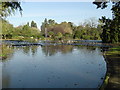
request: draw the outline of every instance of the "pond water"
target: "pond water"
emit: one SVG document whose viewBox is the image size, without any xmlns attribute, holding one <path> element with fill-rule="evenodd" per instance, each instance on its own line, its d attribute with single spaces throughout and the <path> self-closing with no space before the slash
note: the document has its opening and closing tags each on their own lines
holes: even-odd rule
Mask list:
<svg viewBox="0 0 120 90">
<path fill-rule="evenodd" d="M 102 54 L 101 49 L 96 47 L 92 47 L 65 45 L 52 45 L 46 46 L 48 45 L 44 46 L 32 46 L 16 47 L 4 46 L 3 52 L 7 57 L 0 61 L 1 64 L 2 62 L 2 87 L 5 88 L 96 88 L 100 87 L 102 83 L 106 73 L 106 63 Z"/>
</svg>

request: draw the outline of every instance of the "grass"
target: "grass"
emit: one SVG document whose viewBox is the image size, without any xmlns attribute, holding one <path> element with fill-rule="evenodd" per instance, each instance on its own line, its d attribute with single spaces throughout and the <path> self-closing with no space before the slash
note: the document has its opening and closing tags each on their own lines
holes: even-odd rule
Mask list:
<svg viewBox="0 0 120 90">
<path fill-rule="evenodd" d="M 105 53 L 106 59 L 108 63 L 108 67 L 109 65 L 108 70 L 108 72 L 107 70 L 106 76 L 104 80 L 104 82 L 100 89 L 101 90 L 106 90 L 104 89 L 109 88 L 115 86 L 117 87 L 117 84 L 116 86 L 115 81 L 111 82 L 113 83 L 109 82 L 109 80 L 113 80 L 114 77 L 118 78 L 118 74 L 117 76 L 118 73 L 114 73 L 114 71 L 118 71 L 117 67 L 118 68 L 120 68 L 118 64 L 115 64 L 120 62 L 120 61 L 119 57 L 120 59 L 120 45 L 117 46 L 116 44 L 114 47 L 109 49 L 110 50 Z M 117 68 L 115 68 L 116 66 Z M 111 75 L 112 73 L 112 77 Z"/>
<path fill-rule="evenodd" d="M 110 56 L 115 55 L 120 55 L 120 46 L 116 46 L 118 47 L 114 47 L 109 50 L 110 51 L 107 51 L 106 55 L 112 55 Z"/>
<path fill-rule="evenodd" d="M 107 86 L 109 78 L 110 78 L 109 75 L 106 75 L 106 76 L 102 85 L 99 90 L 105 90 L 106 85 Z"/>
<path fill-rule="evenodd" d="M 7 55 L 1 54 L 0 53 L 0 57 L 5 57 Z"/>
<path fill-rule="evenodd" d="M 1 40 L 20 40 L 18 39 L 0 39 Z"/>
</svg>

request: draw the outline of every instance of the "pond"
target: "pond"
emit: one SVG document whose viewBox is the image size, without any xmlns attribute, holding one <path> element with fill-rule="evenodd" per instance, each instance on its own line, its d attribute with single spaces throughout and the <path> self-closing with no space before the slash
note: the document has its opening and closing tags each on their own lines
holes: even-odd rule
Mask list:
<svg viewBox="0 0 120 90">
<path fill-rule="evenodd" d="M 5 88 L 99 88 L 103 82 L 106 72 L 106 63 L 102 54 L 101 49 L 102 48 L 94 47 L 81 46 L 65 45 L 55 45 L 35 46 L 14 46 L 4 45 L 3 52 L 5 54 L 6 58 L 3 59 L 5 60 L 0 60 L 0 62 L 2 65 L 2 87 Z"/>
</svg>

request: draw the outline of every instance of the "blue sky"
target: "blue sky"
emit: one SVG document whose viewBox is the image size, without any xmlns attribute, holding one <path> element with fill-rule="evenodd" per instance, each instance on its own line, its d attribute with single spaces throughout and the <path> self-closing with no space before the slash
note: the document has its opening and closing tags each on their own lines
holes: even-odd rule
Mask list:
<svg viewBox="0 0 120 90">
<path fill-rule="evenodd" d="M 86 19 L 88 19 L 94 17 L 98 19 L 99 18 L 102 16 L 112 17 L 111 16 L 111 14 L 110 7 L 107 8 L 103 10 L 99 9 L 96 9 L 96 6 L 90 2 L 22 2 L 23 13 L 22 17 L 21 17 L 19 12 L 16 12 L 15 15 L 13 15 L 7 18 L 8 21 L 15 26 L 23 25 L 27 23 L 27 22 L 31 22 L 32 20 L 36 22 L 38 26 L 39 29 L 41 25 L 41 24 L 44 20 L 45 18 L 49 19 L 53 19 L 57 22 L 59 23 L 64 21 L 68 21 L 69 23 L 69 21 L 75 23 L 77 25 L 78 25 Z"/>
</svg>

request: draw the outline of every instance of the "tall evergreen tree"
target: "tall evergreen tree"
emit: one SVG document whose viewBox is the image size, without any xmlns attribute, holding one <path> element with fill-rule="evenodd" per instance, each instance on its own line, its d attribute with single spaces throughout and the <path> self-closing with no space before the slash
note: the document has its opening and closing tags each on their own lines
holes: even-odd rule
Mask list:
<svg viewBox="0 0 120 90">
<path fill-rule="evenodd" d="M 37 28 L 37 24 L 33 21 L 31 23 L 31 27 L 33 27 Z"/>
</svg>

